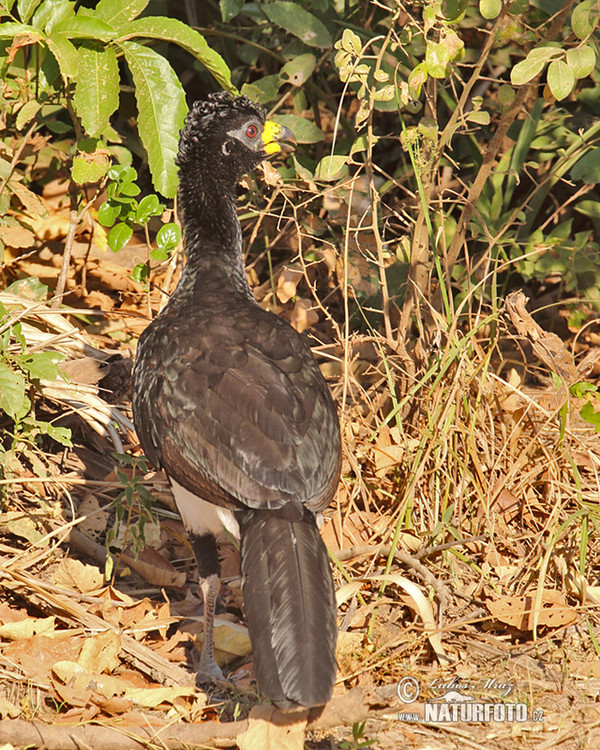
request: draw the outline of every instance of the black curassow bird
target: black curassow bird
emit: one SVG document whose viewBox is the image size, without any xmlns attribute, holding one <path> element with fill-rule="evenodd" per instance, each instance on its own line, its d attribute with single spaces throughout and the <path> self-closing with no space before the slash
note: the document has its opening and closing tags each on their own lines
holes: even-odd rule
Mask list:
<svg viewBox="0 0 600 750">
<path fill-rule="evenodd" d="M 204 640 L 199 670 L 214 678 L 223 678 L 213 654 L 212 626 L 220 575 L 215 536 L 224 527 L 241 538 L 242 587 L 246 620 L 254 653 L 255 676 L 261 693 L 282 708 L 321 706 L 330 699 L 335 676 L 336 610 L 333 580 L 326 550 L 314 518 L 332 499 L 340 476 L 340 426 L 333 400 L 305 339 L 283 319 L 261 308 L 254 300 L 245 275 L 235 193 L 238 180 L 268 156 L 281 151 L 280 140 L 294 140 L 291 131 L 265 118 L 264 110 L 245 98 L 219 92 L 192 107 L 182 131 L 178 157 L 179 193 L 187 261 L 177 288 L 166 306 L 140 337 L 133 379 L 133 409 L 135 425 L 144 452 L 154 465 L 165 470 L 196 556 L 204 602 Z"/>
</svg>

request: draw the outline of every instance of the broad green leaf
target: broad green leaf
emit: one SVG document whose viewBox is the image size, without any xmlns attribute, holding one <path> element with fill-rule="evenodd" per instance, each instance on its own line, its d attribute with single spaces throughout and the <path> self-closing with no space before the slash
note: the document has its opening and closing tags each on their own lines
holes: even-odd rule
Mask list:
<svg viewBox="0 0 600 750">
<path fill-rule="evenodd" d="M 14 370 L 8 366 L 5 362 L 0 362 L 0 409 L 13 418 L 22 417 L 26 412 L 29 406 L 29 401 L 26 395 L 26 382 L 22 372 Z"/>
<path fill-rule="evenodd" d="M 525 59 L 517 64 L 511 71 L 511 83 L 514 85 L 521 85 L 528 82 L 537 76 L 545 66 L 548 61 L 559 54 L 561 54 L 561 50 L 554 47 L 544 47 L 531 50 Z"/>
<path fill-rule="evenodd" d="M 95 16 L 109 24 L 115 29 L 119 29 L 125 24 L 133 20 L 145 9 L 148 4 L 149 0 L 101 0 L 97 4 L 94 12 Z"/>
<path fill-rule="evenodd" d="M 530 0 L 511 0 L 509 7 L 509 11 L 511 15 L 518 15 L 527 12 L 529 5 Z"/>
<path fill-rule="evenodd" d="M 239 14 L 245 4 L 245 0 L 220 0 L 219 4 L 220 6 L 222 20 L 226 23 L 230 22 L 234 18 Z"/>
<path fill-rule="evenodd" d="M 145 196 L 139 203 L 136 213 L 136 221 L 141 224 L 147 223 L 150 218 L 161 214 L 165 207 L 164 204 L 160 203 L 158 198 L 155 194 L 151 194 Z"/>
<path fill-rule="evenodd" d="M 261 104 L 265 104 L 275 98 L 279 89 L 283 82 L 278 73 L 272 75 L 266 76 L 251 83 L 246 83 L 242 85 L 241 93 L 247 96 L 255 102 Z"/>
<path fill-rule="evenodd" d="M 581 180 L 587 184 L 594 184 L 600 182 L 600 147 L 595 147 L 590 150 L 581 157 L 573 166 L 570 171 L 571 178 L 575 180 Z"/>
<path fill-rule="evenodd" d="M 51 423 L 39 421 L 36 420 L 35 426 L 39 431 L 41 433 L 47 435 L 60 444 L 67 447 L 72 447 L 72 436 L 71 429 L 66 427 L 56 426 Z"/>
<path fill-rule="evenodd" d="M 455 23 L 463 18 L 465 12 L 468 5 L 468 0 L 442 0 L 441 7 L 441 11 L 444 18 Z"/>
<path fill-rule="evenodd" d="M 467 114 L 467 121 L 473 122 L 480 125 L 489 125 L 490 121 L 490 115 L 488 111 L 481 110 L 479 111 L 473 111 Z"/>
<path fill-rule="evenodd" d="M 98 182 L 107 173 L 110 163 L 106 154 L 98 154 L 96 157 L 87 155 L 79 155 L 74 157 L 71 175 L 74 182 L 79 185 Z"/>
<path fill-rule="evenodd" d="M 138 109 L 138 130 L 143 144 L 148 154 L 148 161 L 155 189 L 166 197 L 174 197 L 177 189 L 177 175 L 175 160 L 178 150 L 179 133 L 183 125 L 187 109 L 185 95 L 178 79 L 167 60 L 153 50 L 131 41 L 121 42 L 122 48 L 133 78 Z"/>
<path fill-rule="evenodd" d="M 57 61 L 61 74 L 62 78 L 76 78 L 79 62 L 79 58 L 77 50 L 67 37 L 66 35 L 58 33 L 53 33 L 46 38 L 46 44 Z"/>
<path fill-rule="evenodd" d="M 515 98 L 515 92 L 513 88 L 507 84 L 502 84 L 499 88 L 497 93 L 498 101 L 502 107 L 507 108 L 512 104 Z"/>
<path fill-rule="evenodd" d="M 121 212 L 121 205 L 112 203 L 106 200 L 99 208 L 97 214 L 97 219 L 102 226 L 107 227 L 112 227 Z"/>
<path fill-rule="evenodd" d="M 362 48 L 362 43 L 360 37 L 355 32 L 347 28 L 343 31 L 341 39 L 334 46 L 338 49 L 344 50 L 354 56 L 359 56 Z"/>
<path fill-rule="evenodd" d="M 46 0 L 38 8 L 32 19 L 32 24 L 37 28 L 46 32 L 49 36 L 56 25 L 67 18 L 75 15 L 75 3 L 70 0 Z"/>
<path fill-rule="evenodd" d="M 580 79 L 586 77 L 591 74 L 595 67 L 596 63 L 596 57 L 593 47 L 584 44 L 582 47 L 568 50 L 566 54 L 567 63 L 573 71 L 575 78 Z"/>
<path fill-rule="evenodd" d="M 450 61 L 450 55 L 443 43 L 428 42 L 426 49 L 426 56 L 425 60 L 428 74 L 435 78 L 442 78 L 446 76 L 448 72 L 448 68 Z"/>
<path fill-rule="evenodd" d="M 110 25 L 99 19 L 92 16 L 74 16 L 63 19 L 54 26 L 53 33 L 59 32 L 64 34 L 70 38 L 84 38 L 93 39 L 101 41 L 110 41 L 116 37 L 116 32 Z"/>
<path fill-rule="evenodd" d="M 324 140 L 324 132 L 309 120 L 303 117 L 291 114 L 289 115 L 277 115 L 272 119 L 288 128 L 293 132 L 298 143 L 316 143 Z"/>
<path fill-rule="evenodd" d="M 585 216 L 587 216 L 596 220 L 600 220 L 600 201 L 590 200 L 584 200 L 577 203 L 574 207 L 574 209 Z"/>
<path fill-rule="evenodd" d="M 304 85 L 314 70 L 316 63 L 316 57 L 309 53 L 300 55 L 287 62 L 281 69 L 280 74 L 284 80 L 298 87 Z"/>
<path fill-rule="evenodd" d="M 58 371 L 56 361 L 62 358 L 53 352 L 34 352 L 34 353 L 22 355 L 18 361 L 19 365 L 28 373 L 29 377 L 33 379 L 54 380 L 58 378 Z"/>
<path fill-rule="evenodd" d="M 573 31 L 579 39 L 586 39 L 593 31 L 598 21 L 598 7 L 597 0 L 585 0 L 582 2 L 576 3 L 571 16 L 571 26 Z"/>
<path fill-rule="evenodd" d="M 15 123 L 16 129 L 20 131 L 35 117 L 41 108 L 42 104 L 35 99 L 31 99 L 23 104 L 23 105 L 18 111 Z"/>
<path fill-rule="evenodd" d="M 332 43 L 329 32 L 321 21 L 295 2 L 277 1 L 273 3 L 261 5 L 261 9 L 273 23 L 297 37 L 307 45 L 321 48 L 330 47 Z"/>
<path fill-rule="evenodd" d="M 169 223 L 162 226 L 157 233 L 156 238 L 157 247 L 161 250 L 167 253 L 171 252 L 179 243 L 181 239 L 181 229 L 176 223 Z"/>
<path fill-rule="evenodd" d="M 96 137 L 100 136 L 108 126 L 110 118 L 117 108 L 119 103 L 119 71 L 116 53 L 113 48 L 96 45 L 80 46 L 78 51 L 79 59 L 74 97 L 73 102 L 86 132 L 90 135 Z"/>
<path fill-rule="evenodd" d="M 177 19 L 170 19 L 162 17 L 146 17 L 130 22 L 119 29 L 120 36 L 119 40 L 127 40 L 135 37 L 150 38 L 175 43 L 197 58 L 223 88 L 233 93 L 238 92 L 231 82 L 231 74 L 227 65 L 221 56 L 209 47 L 202 35 Z"/>
<path fill-rule="evenodd" d="M 479 5 L 479 9 L 481 14 L 483 18 L 490 20 L 496 18 L 502 10 L 502 0 L 480 0 Z"/>
<path fill-rule="evenodd" d="M 12 39 L 18 35 L 29 34 L 33 36 L 37 34 L 39 35 L 36 29 L 32 26 L 26 24 L 15 22 L 7 22 L 9 23 L 0 24 L 0 39 Z"/>
<path fill-rule="evenodd" d="M 19 14 L 20 19 L 25 23 L 29 21 L 35 10 L 40 3 L 40 0 L 18 0 L 17 7 Z"/>
<path fill-rule="evenodd" d="M 132 237 L 133 232 L 133 228 L 123 222 L 118 223 L 109 231 L 107 239 L 109 247 L 113 252 L 117 252 L 124 248 Z"/>
<path fill-rule="evenodd" d="M 133 167 L 122 164 L 115 164 L 110 169 L 108 173 L 108 178 L 121 184 L 134 182 L 137 178 L 137 172 Z"/>
<path fill-rule="evenodd" d="M 333 155 L 331 156 L 327 156 L 320 160 L 316 168 L 315 175 L 316 178 L 324 181 L 337 179 L 339 177 L 345 172 L 347 172 L 348 157 L 344 155 Z"/>
<path fill-rule="evenodd" d="M 564 60 L 554 60 L 549 65 L 547 77 L 547 82 L 553 96 L 559 101 L 567 97 L 573 89 L 575 82 L 575 76 L 573 71 Z"/>
</svg>

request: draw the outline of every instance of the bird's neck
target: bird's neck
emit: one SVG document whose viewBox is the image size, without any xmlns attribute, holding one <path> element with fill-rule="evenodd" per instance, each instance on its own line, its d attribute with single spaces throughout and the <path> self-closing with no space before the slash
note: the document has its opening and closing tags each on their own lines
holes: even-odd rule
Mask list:
<svg viewBox="0 0 600 750">
<path fill-rule="evenodd" d="M 203 277 L 207 284 L 217 284 L 224 293 L 232 290 L 252 299 L 251 291 L 247 282 L 242 253 L 241 228 L 237 215 L 234 193 L 234 186 L 226 186 L 205 180 L 200 188 L 197 183 L 187 186 L 185 181 L 181 181 L 179 195 L 182 214 L 187 262 L 183 273 L 187 276 L 194 276 L 201 285 Z"/>
</svg>

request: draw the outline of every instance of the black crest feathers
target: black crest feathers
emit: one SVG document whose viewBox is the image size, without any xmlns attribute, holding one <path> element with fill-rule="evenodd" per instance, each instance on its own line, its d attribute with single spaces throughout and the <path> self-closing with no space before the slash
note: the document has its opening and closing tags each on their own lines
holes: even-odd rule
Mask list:
<svg viewBox="0 0 600 750">
<path fill-rule="evenodd" d="M 196 101 L 192 106 L 187 115 L 184 126 L 180 134 L 179 152 L 176 162 L 178 166 L 184 165 L 189 157 L 194 145 L 198 143 L 214 122 L 226 117 L 232 118 L 238 115 L 242 117 L 257 117 L 263 124 L 266 119 L 266 110 L 261 106 L 256 104 L 246 96 L 232 96 L 228 91 L 220 91 L 208 95 L 206 100 Z"/>
</svg>

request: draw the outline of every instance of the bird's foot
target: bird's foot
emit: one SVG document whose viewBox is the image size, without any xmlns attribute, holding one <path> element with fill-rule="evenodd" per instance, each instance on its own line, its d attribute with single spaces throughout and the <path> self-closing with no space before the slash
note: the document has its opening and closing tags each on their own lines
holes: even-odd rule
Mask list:
<svg viewBox="0 0 600 750">
<path fill-rule="evenodd" d="M 221 669 L 213 657 L 207 658 L 205 654 L 203 654 L 197 666 L 197 672 L 200 678 L 205 681 L 209 681 L 214 683 L 220 687 L 230 687 L 231 683 L 224 675 Z"/>
</svg>

